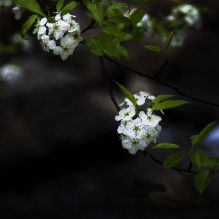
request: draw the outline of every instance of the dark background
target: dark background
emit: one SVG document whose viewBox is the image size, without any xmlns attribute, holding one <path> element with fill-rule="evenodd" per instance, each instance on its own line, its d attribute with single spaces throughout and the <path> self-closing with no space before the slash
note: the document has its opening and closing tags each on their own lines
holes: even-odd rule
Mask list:
<svg viewBox="0 0 219 219">
<path fill-rule="evenodd" d="M 219 191 L 218 182 L 218 175 L 214 176 L 212 182 L 201 196 L 194 188 L 194 175 L 182 175 L 172 170 L 163 170 L 162 166 L 144 156 L 140 151 L 135 155 L 129 154 L 127 150 L 123 149 L 118 135 L 116 131 L 118 124 L 114 119 L 117 111 L 110 99 L 97 57 L 90 53 L 87 47 L 81 44 L 77 47 L 73 55 L 63 62 L 59 56 L 42 51 L 38 42 L 33 35 L 33 48 L 28 53 L 19 48 L 15 54 L 0 53 L 0 65 L 10 62 L 15 62 L 23 68 L 25 73 L 22 78 L 11 83 L 1 81 L 0 86 L 0 219 L 40 219 L 48 218 L 67 219 L 71 218 L 106 219 L 124 219 L 161 218 L 166 219 L 203 218 L 218 218 Z M 177 87 L 183 92 L 193 97 L 214 103 L 219 104 L 219 79 L 218 75 L 219 23 L 219 2 L 211 0 L 203 1 L 194 0 L 185 2 L 208 8 L 207 12 L 201 14 L 202 24 L 200 29 L 189 28 L 189 36 L 181 47 L 170 47 L 164 58 L 170 61 L 159 76 L 162 80 Z M 218 119 L 218 107 L 199 102 L 175 93 L 172 89 L 150 80 L 136 75 L 105 60 L 108 76 L 121 83 L 134 93 L 144 90 L 148 91 L 155 95 L 162 94 L 171 94 L 176 95 L 176 99 L 184 99 L 193 103 L 166 111 L 161 122 L 162 130 L 157 142 L 167 142 L 179 144 L 188 151 L 191 147 L 190 137 L 198 133 L 209 123 Z M 140 44 L 132 41 L 123 45 L 129 50 L 130 62 L 122 58 L 121 62 L 141 71 L 152 75 L 156 73 L 160 67 L 158 55 L 145 49 L 144 45 L 154 43 L 154 37 L 147 36 Z M 15 20 L 10 10 L 0 11 L 0 37 L 1 43 L 10 44 L 9 36 L 19 31 L 22 25 L 30 14 L 26 11 L 19 21 Z M 175 3 L 171 1 L 158 0 L 147 3 L 140 3 L 139 6 L 145 9 L 153 16 L 168 15 Z M 218 149 L 219 129 L 216 125 L 209 138 L 199 145 L 206 155 L 219 155 Z M 73 11 L 83 30 L 90 22 L 90 18 L 81 6 Z M 112 82 L 113 91 L 118 103 L 122 102 L 124 96 Z M 158 159 L 163 160 L 171 151 L 156 151 L 151 151 Z M 82 38 L 86 39 L 96 31 L 95 29 L 85 33 Z M 40 1 L 43 5 L 47 1 Z M 129 3 L 134 7 L 136 3 Z"/>
</svg>

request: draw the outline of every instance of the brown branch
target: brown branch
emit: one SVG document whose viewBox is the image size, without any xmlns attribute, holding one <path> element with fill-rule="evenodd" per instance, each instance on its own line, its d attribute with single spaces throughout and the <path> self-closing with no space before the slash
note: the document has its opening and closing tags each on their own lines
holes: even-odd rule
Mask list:
<svg viewBox="0 0 219 219">
<path fill-rule="evenodd" d="M 103 74 L 107 85 L 108 89 L 111 99 L 118 111 L 120 111 L 120 108 L 115 99 L 110 85 L 109 79 L 108 79 L 104 63 L 103 57 L 99 57 L 101 67 L 102 71 Z"/>
<path fill-rule="evenodd" d="M 191 168 L 185 169 L 178 169 L 174 167 L 171 167 L 173 168 L 169 168 L 174 170 L 181 174 L 183 174 L 185 172 L 195 174 L 197 174 L 197 172 L 192 171 Z M 150 153 L 145 150 L 144 153 L 149 156 L 152 160 L 159 164 L 163 165 L 163 162 L 157 159 Z"/>
<path fill-rule="evenodd" d="M 166 66 L 167 62 L 163 63 L 166 65 L 162 65 L 159 71 L 154 76 L 147 74 L 144 73 L 127 66 L 113 59 L 108 56 L 105 55 L 104 58 L 111 62 L 112 62 L 119 66 L 123 67 L 123 68 L 128 70 L 140 76 L 142 76 L 157 82 L 168 87 L 172 89 L 179 94 L 183 95 L 184 96 L 197 101 L 200 102 L 215 106 L 219 106 L 219 104 L 197 98 L 198 97 L 194 97 L 189 94 L 185 93 L 184 92 L 179 90 L 180 89 L 176 87 L 161 80 L 156 77 L 164 68 Z"/>
</svg>

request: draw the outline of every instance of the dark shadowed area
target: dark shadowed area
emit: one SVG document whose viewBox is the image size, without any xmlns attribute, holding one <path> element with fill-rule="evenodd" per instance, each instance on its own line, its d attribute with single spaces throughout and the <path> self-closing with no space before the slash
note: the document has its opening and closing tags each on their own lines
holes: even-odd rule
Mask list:
<svg viewBox="0 0 219 219">
<path fill-rule="evenodd" d="M 0 67 L 7 63 L 12 62 L 18 64 L 24 71 L 22 77 L 14 81 L 0 81 L 0 219 L 9 219 L 141 219 L 145 218 L 154 219 L 218 219 L 219 189 L 218 183 L 219 177 L 215 175 L 212 181 L 201 196 L 194 187 L 194 175 L 190 174 L 181 175 L 173 170 L 164 170 L 161 164 L 156 163 L 140 151 L 135 155 L 129 154 L 127 150 L 123 149 L 117 132 L 118 123 L 114 119 L 118 112 L 110 98 L 106 84 L 100 67 L 99 58 L 91 53 L 86 45 L 80 44 L 76 49 L 73 55 L 63 62 L 59 56 L 44 52 L 35 37 L 31 35 L 32 48 L 26 51 L 20 47 L 13 53 L 7 53 L 0 51 Z M 170 88 L 152 80 L 137 75 L 107 60 L 104 60 L 109 78 L 114 79 L 125 86 L 134 93 L 144 90 L 148 91 L 154 95 L 163 94 L 173 94 L 178 99 L 183 99 L 193 103 L 181 107 L 165 110 L 161 123 L 162 131 L 157 142 L 168 142 L 178 144 L 188 151 L 191 147 L 190 137 L 200 132 L 208 123 L 218 120 L 218 107 L 191 99 L 189 96 L 219 105 L 219 60 L 218 52 L 219 48 L 219 2 L 212 0 L 204 1 L 192 0 L 186 2 L 208 9 L 201 12 L 202 26 L 198 29 L 191 28 L 182 46 L 169 48 L 162 60 L 168 59 L 168 64 L 157 77 L 163 81 L 176 87 L 188 96 L 180 95 Z M 122 63 L 147 74 L 156 74 L 161 64 L 157 55 L 151 51 L 144 49 L 145 44 L 154 44 L 154 37 L 146 36 L 141 43 L 136 43 L 134 40 L 123 44 L 130 54 L 130 61 L 120 58 Z M 10 45 L 12 35 L 20 31 L 22 25 L 30 14 L 28 11 L 23 13 L 21 20 L 16 20 L 10 10 L 0 11 L 0 43 Z M 175 4 L 174 1 L 163 0 L 149 1 L 149 3 L 138 3 L 144 9 L 149 9 L 148 13 L 154 16 L 167 15 Z M 219 155 L 219 127 L 217 123 L 210 136 L 199 145 L 206 155 Z M 92 20 L 81 5 L 72 12 L 84 30 Z M 147 148 L 156 158 L 163 161 L 171 151 L 167 150 L 151 150 L 152 144 Z M 124 96 L 115 84 L 111 83 L 116 100 L 121 104 Z M 95 33 L 95 29 L 85 32 L 82 36 L 85 40 Z M 37 1 L 44 6 L 48 1 Z M 186 162 L 181 165 L 186 169 L 188 164 Z M 136 3 L 131 2 L 130 6 L 134 7 Z"/>
</svg>

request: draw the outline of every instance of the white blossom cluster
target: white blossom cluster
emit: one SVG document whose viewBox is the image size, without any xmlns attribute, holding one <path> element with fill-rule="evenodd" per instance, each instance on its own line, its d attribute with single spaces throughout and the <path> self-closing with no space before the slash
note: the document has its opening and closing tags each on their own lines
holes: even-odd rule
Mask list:
<svg viewBox="0 0 219 219">
<path fill-rule="evenodd" d="M 62 59 L 63 60 L 67 59 L 69 55 L 72 55 L 76 47 L 78 46 L 79 42 L 83 40 L 81 36 L 81 32 L 79 24 L 73 19 L 75 16 L 68 13 L 62 17 L 59 12 L 55 17 L 55 22 L 49 22 L 45 17 L 41 19 L 39 17 L 36 24 L 36 27 L 33 32 L 34 34 L 37 33 L 37 39 L 40 40 L 43 50 L 49 52 L 51 49 L 55 55 L 60 55 Z M 59 45 L 56 45 L 58 41 Z"/>
<path fill-rule="evenodd" d="M 119 111 L 119 114 L 115 118 L 116 121 L 120 121 L 120 124 L 117 130 L 118 134 L 120 134 L 123 148 L 128 149 L 130 154 L 135 154 L 139 150 L 144 150 L 153 140 L 154 144 L 161 131 L 161 127 L 158 123 L 162 120 L 161 117 L 153 114 L 153 110 L 151 108 L 145 108 L 146 101 L 154 99 L 155 97 L 149 93 L 144 91 L 140 91 L 139 93 L 134 95 L 136 102 L 136 108 L 129 99 L 125 98 L 125 101 L 121 105 L 125 103 L 129 106 Z M 146 109 L 146 113 L 145 110 Z"/>
</svg>

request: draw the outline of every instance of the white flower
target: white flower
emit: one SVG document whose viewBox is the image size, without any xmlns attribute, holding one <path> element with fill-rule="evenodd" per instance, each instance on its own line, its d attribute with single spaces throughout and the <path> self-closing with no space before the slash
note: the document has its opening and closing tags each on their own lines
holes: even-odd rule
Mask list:
<svg viewBox="0 0 219 219">
<path fill-rule="evenodd" d="M 20 6 L 18 5 L 14 7 L 13 6 L 12 11 L 15 15 L 15 19 L 19 20 L 21 17 L 22 11 L 23 13 L 23 8 Z"/>
<path fill-rule="evenodd" d="M 142 123 L 145 125 L 149 126 L 156 127 L 161 120 L 162 120 L 161 117 L 151 114 L 153 113 L 153 110 L 150 108 L 147 109 L 147 113 L 146 115 L 144 111 L 142 111 L 139 113 L 139 117 L 142 119 Z"/>
<path fill-rule="evenodd" d="M 0 9 L 3 8 L 10 7 L 12 3 L 12 0 L 0 0 Z"/>
<path fill-rule="evenodd" d="M 119 111 L 119 116 L 118 114 L 115 118 L 116 121 L 121 121 L 119 120 L 123 121 L 127 121 L 132 119 L 132 118 L 135 114 L 135 107 L 133 106 L 131 106 L 129 107 L 125 109 L 125 108 Z"/>
<path fill-rule="evenodd" d="M 156 142 L 156 140 L 159 135 L 160 132 L 158 131 L 162 129 L 156 129 L 156 128 L 151 126 L 147 126 L 146 129 L 146 133 L 144 137 L 141 139 L 144 141 L 145 145 L 145 147 L 153 141 L 154 141 L 155 144 Z"/>
<path fill-rule="evenodd" d="M 42 18 L 41 20 L 39 17 L 35 26 L 37 27 L 33 30 L 33 34 L 37 33 L 37 39 L 40 40 L 41 36 L 45 34 L 46 32 L 46 28 L 45 24 L 47 23 L 47 18 Z"/>
<path fill-rule="evenodd" d="M 61 38 L 60 42 L 61 46 L 58 46 L 54 48 L 53 53 L 56 55 L 60 55 L 62 59 L 63 60 L 67 59 L 69 55 L 72 55 L 75 49 L 78 44 L 70 34 L 67 34 L 65 37 Z"/>
<path fill-rule="evenodd" d="M 72 20 L 73 16 L 75 18 L 77 16 L 73 15 L 72 15 L 68 13 L 63 16 L 63 20 L 68 22 Z"/>
<path fill-rule="evenodd" d="M 133 154 L 137 154 L 135 153 L 139 150 L 145 150 L 146 146 L 143 143 L 142 139 L 134 138 L 126 138 L 126 139 L 122 141 L 122 147 L 129 150 L 129 153 Z"/>
<path fill-rule="evenodd" d="M 54 40 L 50 40 L 50 37 L 47 35 L 43 35 L 41 38 L 41 45 L 44 51 L 50 52 L 49 51 L 51 48 L 52 50 L 56 48 L 56 44 Z"/>
<path fill-rule="evenodd" d="M 127 135 L 132 138 L 136 138 L 141 139 L 144 134 L 145 136 L 146 132 L 145 127 L 143 123 L 142 124 L 142 120 L 138 117 L 137 118 L 128 122 L 126 126 L 126 135 Z"/>
<path fill-rule="evenodd" d="M 49 31 L 48 35 L 54 34 L 53 35 L 56 40 L 57 40 L 62 38 L 65 32 L 66 31 L 68 30 L 70 26 L 69 25 L 67 22 L 60 20 L 56 21 L 58 22 L 52 23 L 47 23 L 46 26 L 47 26 Z"/>
<path fill-rule="evenodd" d="M 127 135 L 127 131 L 126 126 L 128 121 L 121 121 L 121 122 L 117 130 L 118 134 L 122 134 Z"/>
</svg>

